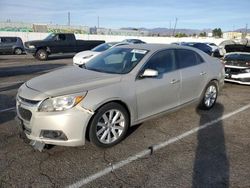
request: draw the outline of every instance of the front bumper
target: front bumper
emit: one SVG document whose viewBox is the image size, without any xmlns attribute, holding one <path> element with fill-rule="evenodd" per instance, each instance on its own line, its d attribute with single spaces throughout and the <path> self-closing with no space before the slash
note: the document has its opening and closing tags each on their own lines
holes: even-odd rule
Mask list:
<svg viewBox="0 0 250 188">
<path fill-rule="evenodd" d="M 225 77 L 225 81 L 230 82 L 237 83 L 239 84 L 250 85 L 250 73 L 241 73 L 239 74 L 226 74 Z"/>
<path fill-rule="evenodd" d="M 39 104 L 34 105 L 28 104 L 24 102 L 17 96 L 17 114 L 20 124 L 21 128 L 26 135 L 28 139 L 38 141 L 47 144 L 67 146 L 79 146 L 85 144 L 85 138 L 86 130 L 87 126 L 92 114 L 87 111 L 78 105 L 72 109 L 60 112 L 39 112 L 37 111 Z M 46 138 L 42 133 L 45 131 L 59 131 L 64 134 L 66 139 L 52 138 Z"/>
<path fill-rule="evenodd" d="M 36 48 L 29 48 L 25 47 L 24 50 L 25 48 L 26 53 L 30 54 L 35 55 L 35 54 L 37 50 Z"/>
<path fill-rule="evenodd" d="M 83 59 L 79 57 L 75 57 L 77 56 L 73 57 L 73 65 L 77 66 L 81 66 L 86 63 L 88 63 L 86 62 L 90 59 Z"/>
</svg>

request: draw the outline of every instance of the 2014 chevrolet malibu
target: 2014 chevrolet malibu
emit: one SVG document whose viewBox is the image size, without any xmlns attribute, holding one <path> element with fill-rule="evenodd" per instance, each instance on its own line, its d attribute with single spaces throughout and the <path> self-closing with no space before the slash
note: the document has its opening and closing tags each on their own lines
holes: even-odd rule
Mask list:
<svg viewBox="0 0 250 188">
<path fill-rule="evenodd" d="M 141 44 L 127 45 L 111 49 L 96 57 L 91 60 L 83 67 L 69 67 L 54 71 L 32 79 L 23 84 L 18 91 L 17 98 L 17 114 L 21 122 L 22 129 L 30 140 L 41 142 L 47 144 L 70 146 L 74 146 L 83 145 L 87 136 L 91 142 L 100 147 L 109 147 L 115 145 L 123 139 L 129 127 L 161 114 L 168 112 L 194 102 L 199 102 L 199 107 L 206 110 L 212 108 L 216 102 L 217 96 L 220 89 L 224 82 L 224 68 L 220 61 L 209 56 L 200 50 L 189 47 L 173 45 Z"/>
</svg>

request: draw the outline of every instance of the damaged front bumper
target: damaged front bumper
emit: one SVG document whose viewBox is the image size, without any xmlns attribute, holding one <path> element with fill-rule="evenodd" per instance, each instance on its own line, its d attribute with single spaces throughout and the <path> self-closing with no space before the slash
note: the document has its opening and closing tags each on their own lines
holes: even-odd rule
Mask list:
<svg viewBox="0 0 250 188">
<path fill-rule="evenodd" d="M 90 119 L 94 113 L 90 110 L 85 109 L 79 105 L 71 109 L 65 111 L 57 112 L 38 112 L 37 107 L 28 105 L 17 100 L 17 120 L 19 125 L 19 129 L 25 134 L 28 139 L 34 141 L 32 142 L 36 147 L 37 144 L 42 145 L 49 144 L 53 145 L 70 146 L 79 146 L 85 144 L 85 136 L 88 123 Z M 29 116 L 29 118 L 26 117 Z M 38 147 L 41 148 L 41 146 Z"/>
</svg>

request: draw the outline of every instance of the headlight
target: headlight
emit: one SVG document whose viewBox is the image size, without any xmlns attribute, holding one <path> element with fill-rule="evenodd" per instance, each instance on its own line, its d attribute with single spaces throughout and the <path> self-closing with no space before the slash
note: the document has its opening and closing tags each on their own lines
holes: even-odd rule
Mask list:
<svg viewBox="0 0 250 188">
<path fill-rule="evenodd" d="M 33 45 L 30 45 L 27 47 L 32 49 L 36 47 Z"/>
<path fill-rule="evenodd" d="M 63 96 L 52 98 L 45 99 L 40 105 L 38 109 L 38 111 L 42 112 L 46 112 L 63 111 L 69 109 L 73 107 L 83 100 L 83 99 L 86 95 L 86 94 L 84 95 L 73 95 Z"/>
<path fill-rule="evenodd" d="M 250 73 L 250 69 L 245 69 L 246 74 L 247 73 Z"/>
</svg>

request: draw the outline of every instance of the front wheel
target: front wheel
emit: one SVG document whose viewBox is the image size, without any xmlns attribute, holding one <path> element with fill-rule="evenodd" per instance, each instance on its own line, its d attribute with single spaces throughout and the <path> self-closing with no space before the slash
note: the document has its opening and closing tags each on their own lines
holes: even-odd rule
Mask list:
<svg viewBox="0 0 250 188">
<path fill-rule="evenodd" d="M 40 49 L 36 52 L 35 56 L 37 59 L 42 61 L 47 60 L 48 56 L 48 52 L 47 51 L 43 49 Z"/>
<path fill-rule="evenodd" d="M 89 133 L 89 138 L 92 143 L 99 147 L 107 148 L 119 143 L 125 136 L 129 126 L 129 116 L 127 110 L 121 105 L 117 103 L 108 103 L 100 108 L 94 116 L 90 124 Z"/>
<path fill-rule="evenodd" d="M 203 97 L 199 105 L 199 108 L 203 110 L 210 110 L 215 104 L 217 99 L 218 93 L 218 88 L 217 84 L 213 81 L 211 82 L 207 85 L 207 86 L 203 95 Z"/>
<path fill-rule="evenodd" d="M 23 52 L 24 51 L 20 48 L 15 48 L 14 50 L 14 54 L 17 55 L 21 55 Z"/>
</svg>

